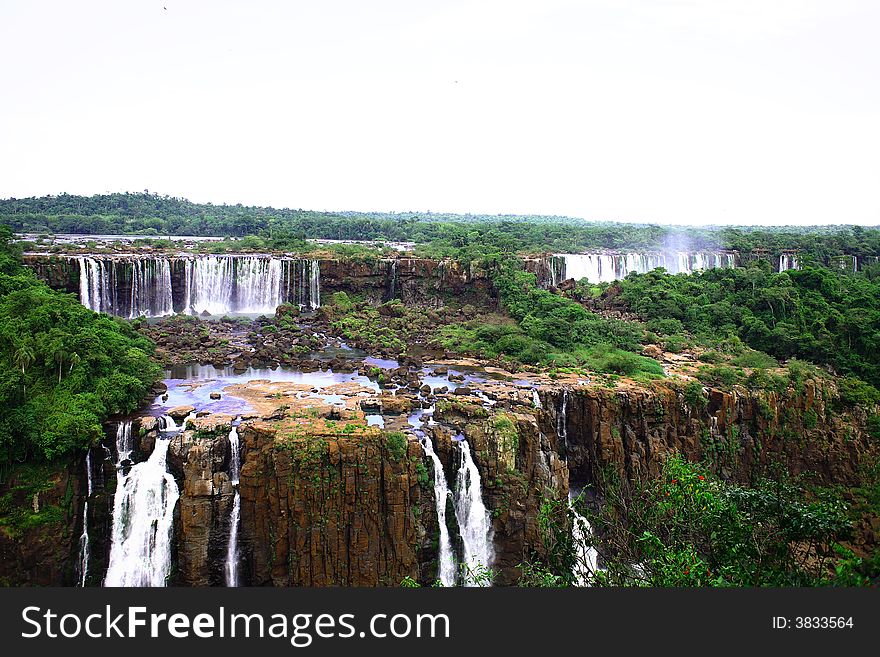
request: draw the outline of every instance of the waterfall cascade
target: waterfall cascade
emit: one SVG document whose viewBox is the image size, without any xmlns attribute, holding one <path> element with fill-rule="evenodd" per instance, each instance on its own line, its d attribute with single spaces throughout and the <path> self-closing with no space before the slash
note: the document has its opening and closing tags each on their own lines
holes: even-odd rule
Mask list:
<svg viewBox="0 0 880 657">
<path fill-rule="evenodd" d="M 131 452 L 131 421 L 122 423 L 117 432 L 118 476 L 114 505 L 109 564 L 104 582 L 105 586 L 164 586 L 171 569 L 171 545 L 173 526 L 173 512 L 179 496 L 178 487 L 172 475 L 166 471 L 166 463 L 169 439 L 158 439 L 148 460 L 133 466 L 125 474 L 122 461 L 129 460 Z"/>
<path fill-rule="evenodd" d="M 463 545 L 463 563 L 472 574 L 478 573 L 483 568 L 488 569 L 492 564 L 494 553 L 492 542 L 492 530 L 490 516 L 483 502 L 480 475 L 478 468 L 473 460 L 467 440 L 462 438 L 453 442 L 457 446 L 458 458 L 458 467 L 454 495 L 454 507 Z M 466 585 L 471 586 L 478 585 L 469 580 Z"/>
<path fill-rule="evenodd" d="M 778 272 L 781 272 L 800 268 L 798 258 L 796 254 L 788 254 L 784 253 L 780 255 L 779 260 Z"/>
<path fill-rule="evenodd" d="M 446 520 L 447 502 L 449 495 L 449 490 L 442 464 L 433 447 L 430 438 L 422 434 L 420 442 L 426 455 L 432 460 L 434 475 L 434 491 L 439 529 L 438 566 L 437 577 L 444 587 L 454 586 L 456 581 L 456 572 L 455 561 L 449 532 Z"/>
<path fill-rule="evenodd" d="M 563 387 L 561 398 L 561 408 L 557 415 L 557 434 L 563 446 L 566 457 L 567 458 L 568 447 L 567 432 L 567 424 L 568 389 Z"/>
<path fill-rule="evenodd" d="M 591 531 L 590 523 L 576 510 L 574 505 L 575 495 L 570 491 L 569 496 L 569 505 L 573 516 L 572 529 L 572 540 L 575 550 L 575 561 L 572 572 L 576 586 L 589 586 L 591 575 L 597 571 L 598 554 L 595 548 L 587 544 L 587 538 Z"/>
<path fill-rule="evenodd" d="M 79 564 L 80 586 L 85 587 L 87 582 L 88 568 L 90 556 L 90 541 L 88 528 L 89 516 L 89 503 L 93 490 L 91 448 L 86 452 L 87 495 L 84 503 L 83 516 L 83 526 L 79 546 Z"/>
<path fill-rule="evenodd" d="M 560 271 L 552 274 L 559 279 L 570 278 L 577 280 L 585 278 L 591 283 L 610 282 L 624 278 L 630 272 L 644 273 L 663 266 L 670 273 L 689 273 L 710 268 L 730 268 L 735 266 L 735 254 L 718 251 L 699 251 L 695 252 L 612 253 L 602 252 L 579 254 L 557 254 L 556 257 L 564 261 Z"/>
<path fill-rule="evenodd" d="M 74 256 L 79 264 L 80 302 L 92 310 L 129 318 L 171 315 L 177 311 L 196 314 L 257 313 L 273 313 L 278 306 L 286 302 L 295 303 L 305 310 L 314 310 L 320 306 L 320 267 L 318 261 L 255 255 L 153 256 L 140 255 L 120 256 L 97 256 Z"/>
<path fill-rule="evenodd" d="M 388 281 L 386 286 L 387 290 L 388 301 L 395 298 L 397 294 L 398 280 L 398 263 L 397 259 L 393 259 L 388 264 L 388 271 L 387 273 Z"/>
<path fill-rule="evenodd" d="M 239 488 L 240 472 L 240 446 L 237 427 L 232 426 L 229 436 L 231 454 L 230 459 L 229 473 L 230 483 L 234 489 L 233 507 L 230 516 L 229 534 L 225 567 L 226 585 L 230 587 L 238 587 L 238 563 L 239 559 L 238 546 L 238 537 L 241 505 Z"/>
<path fill-rule="evenodd" d="M 107 259 L 96 257 L 82 256 L 78 258 L 80 274 L 80 302 L 91 310 L 131 318 L 142 316 L 160 316 L 173 314 L 171 268 L 169 259 L 149 256 L 137 256 Z"/>
</svg>

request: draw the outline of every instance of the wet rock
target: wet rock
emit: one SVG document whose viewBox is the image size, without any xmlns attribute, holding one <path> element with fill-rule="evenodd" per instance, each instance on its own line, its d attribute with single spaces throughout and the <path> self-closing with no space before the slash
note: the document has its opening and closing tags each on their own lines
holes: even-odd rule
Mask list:
<svg viewBox="0 0 880 657">
<path fill-rule="evenodd" d="M 151 416 L 146 416 L 140 418 L 139 422 L 141 431 L 146 432 L 151 431 L 158 428 L 158 418 Z"/>
<path fill-rule="evenodd" d="M 401 396 L 383 395 L 381 398 L 381 409 L 383 414 L 392 415 L 398 415 L 410 412 L 412 408 L 412 400 L 406 397 Z"/>
<path fill-rule="evenodd" d="M 372 414 L 376 414 L 381 413 L 382 408 L 381 401 L 376 398 L 367 398 L 360 401 L 360 406 L 362 410 L 366 413 Z"/>
<path fill-rule="evenodd" d="M 182 420 L 195 411 L 195 407 L 191 405 L 183 405 L 172 408 L 166 413 L 176 421 Z"/>
<path fill-rule="evenodd" d="M 470 387 L 466 386 L 459 386 L 454 389 L 453 392 L 454 395 L 471 395 L 472 391 Z"/>
<path fill-rule="evenodd" d="M 211 400 L 217 400 L 221 399 L 221 393 L 219 392 L 211 392 L 209 396 Z"/>
</svg>

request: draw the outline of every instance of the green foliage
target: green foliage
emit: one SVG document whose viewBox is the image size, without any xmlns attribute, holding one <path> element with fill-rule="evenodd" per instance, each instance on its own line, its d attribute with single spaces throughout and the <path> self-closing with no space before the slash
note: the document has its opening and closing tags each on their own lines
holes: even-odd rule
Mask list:
<svg viewBox="0 0 880 657">
<path fill-rule="evenodd" d="M 0 318 L 0 401 L 5 409 L 0 421 L 0 463 L 33 459 L 54 459 L 94 443 L 102 437 L 101 423 L 109 414 L 133 412 L 160 374 L 160 369 L 149 358 L 154 345 L 135 333 L 129 323 L 87 310 L 71 295 L 52 291 L 29 272 L 15 264 L 15 253 L 8 245 L 8 230 L 0 237 Z"/>
<path fill-rule="evenodd" d="M 698 381 L 691 381 L 685 385 L 683 392 L 685 403 L 692 409 L 699 411 L 704 410 L 708 404 L 708 398 L 704 390 L 704 386 Z"/>
<path fill-rule="evenodd" d="M 419 243 L 419 253 L 434 257 L 452 257 L 464 261 L 496 262 L 516 252 L 578 252 L 593 249 L 655 250 L 672 241 L 686 240 L 694 250 L 725 248 L 746 254 L 756 247 L 769 250 L 775 259 L 783 248 L 801 251 L 800 260 L 831 263 L 834 256 L 845 253 L 861 257 L 880 254 L 880 230 L 860 227 L 720 228 L 673 227 L 604 222 L 589 222 L 569 217 L 498 215 L 458 215 L 443 213 L 322 212 L 236 205 L 195 204 L 183 199 L 146 192 L 105 194 L 88 197 L 65 194 L 50 197 L 0 200 L 0 221 L 21 232 L 57 233 L 230 236 L 259 236 L 249 246 L 264 244 L 268 248 L 292 252 L 309 247 L 305 238 L 411 241 Z M 364 250 L 361 245 L 334 245 L 330 248 L 341 253 Z M 212 250 L 229 249 L 230 243 L 207 243 Z M 671 335 L 679 331 L 657 331 Z M 150 239 L 153 245 L 163 241 Z"/>
<path fill-rule="evenodd" d="M 716 342 L 726 336 L 740 340 L 750 347 L 778 359 L 803 358 L 829 365 L 846 374 L 857 376 L 875 386 L 880 385 L 880 279 L 874 280 L 865 275 L 844 274 L 819 267 L 776 273 L 759 264 L 747 268 L 707 270 L 693 275 L 671 275 L 660 269 L 642 275 L 632 274 L 620 283 L 622 299 L 632 311 L 651 318 L 651 326 L 672 320 L 707 342 Z M 732 364 L 756 369 L 776 367 L 773 359 L 746 350 Z"/>
<path fill-rule="evenodd" d="M 771 356 L 762 352 L 753 350 L 749 350 L 744 353 L 732 359 L 730 363 L 736 366 L 746 368 L 754 368 L 767 369 L 778 368 L 779 364 L 777 360 Z"/>
<path fill-rule="evenodd" d="M 844 404 L 850 406 L 871 406 L 880 403 L 880 392 L 873 386 L 853 377 L 845 377 L 838 380 L 838 388 L 840 396 L 840 401 Z"/>
<path fill-rule="evenodd" d="M 408 443 L 406 435 L 398 431 L 393 432 L 385 432 L 384 435 L 386 448 L 390 457 L 394 461 L 399 462 L 403 461 L 406 456 L 408 447 Z"/>
<path fill-rule="evenodd" d="M 861 565 L 839 547 L 839 541 L 847 538 L 851 528 L 847 505 L 833 498 L 808 501 L 805 490 L 780 473 L 749 488 L 723 482 L 703 467 L 672 457 L 665 465 L 660 479 L 630 483 L 607 474 L 601 485 L 603 503 L 596 508 L 580 506 L 593 531 L 585 538 L 586 545 L 597 550 L 604 570 L 592 571 L 593 585 L 628 586 L 770 586 L 851 585 L 865 583 L 857 571 Z M 546 558 L 533 564 L 526 574 L 535 581 L 558 585 L 559 580 L 569 583 L 580 546 L 572 544 L 570 524 L 574 519 L 565 501 L 549 500 L 541 513 L 541 527 L 545 537 Z"/>
<path fill-rule="evenodd" d="M 712 366 L 704 366 L 699 369 L 699 377 L 701 381 L 714 385 L 729 388 L 741 382 L 744 378 L 744 374 L 741 370 L 725 365 L 716 365 Z"/>
</svg>

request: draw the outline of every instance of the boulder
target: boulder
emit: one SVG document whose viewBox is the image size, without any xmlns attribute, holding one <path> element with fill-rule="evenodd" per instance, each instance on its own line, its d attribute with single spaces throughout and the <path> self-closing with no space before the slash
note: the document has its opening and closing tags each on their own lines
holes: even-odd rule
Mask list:
<svg viewBox="0 0 880 657">
<path fill-rule="evenodd" d="M 166 413 L 176 421 L 182 420 L 195 411 L 195 407 L 191 405 L 183 405 L 172 408 Z"/>
</svg>

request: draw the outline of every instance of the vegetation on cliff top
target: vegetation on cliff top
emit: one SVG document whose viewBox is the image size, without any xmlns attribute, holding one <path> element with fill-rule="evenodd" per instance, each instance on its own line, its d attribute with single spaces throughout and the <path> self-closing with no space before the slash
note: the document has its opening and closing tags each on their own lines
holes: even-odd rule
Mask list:
<svg viewBox="0 0 880 657">
<path fill-rule="evenodd" d="M 760 266 L 736 269 L 712 269 L 689 276 L 669 274 L 662 270 L 630 275 L 620 283 L 620 299 L 633 311 L 648 319 L 648 327 L 672 333 L 683 329 L 715 345 L 734 336 L 751 347 L 782 359 L 795 357 L 833 366 L 839 372 L 860 377 L 874 386 L 880 386 L 880 272 L 869 271 L 863 274 L 845 275 L 818 266 L 778 273 Z M 869 403 L 876 403 L 880 396 L 866 388 L 852 393 Z M 850 389 L 858 386 L 850 380 L 845 385 Z M 743 362 L 746 367 L 761 363 Z"/>
<path fill-rule="evenodd" d="M 4 409 L 0 422 L 0 464 L 31 459 L 53 459 L 92 444 L 103 436 L 102 421 L 111 414 L 130 412 L 136 408 L 161 372 L 149 357 L 153 347 L 149 341 L 137 335 L 127 322 L 97 314 L 83 307 L 74 296 L 53 291 L 21 266 L 8 229 L 0 226 L 0 388 L 0 401 Z"/>
<path fill-rule="evenodd" d="M 383 213 L 379 212 L 327 212 L 234 205 L 195 204 L 184 199 L 142 192 L 107 194 L 88 197 L 66 194 L 36 198 L 0 200 L 0 222 L 19 232 L 54 233 L 225 236 L 256 236 L 267 241 L 267 248 L 295 248 L 294 242 L 305 238 L 412 241 L 425 245 L 424 254 L 453 257 L 460 260 L 489 259 L 518 252 L 574 252 L 592 249 L 620 249 L 639 250 L 676 248 L 684 244 L 691 249 L 736 249 L 746 253 L 756 248 L 777 252 L 786 249 L 797 250 L 821 260 L 837 254 L 880 255 L 880 230 L 860 227 L 712 228 L 675 227 L 609 222 L 589 222 L 567 217 L 527 215 L 460 215 L 424 212 Z"/>
<path fill-rule="evenodd" d="M 534 586 L 574 586 L 576 572 L 587 572 L 591 584 L 602 586 L 767 586 L 864 585 L 877 574 L 878 564 L 866 563 L 841 544 L 850 537 L 852 528 L 848 505 L 829 489 L 810 496 L 804 486 L 781 472 L 748 488 L 724 482 L 702 466 L 671 457 L 659 479 L 624 483 L 609 475 L 603 485 L 603 503 L 597 507 L 578 502 L 578 510 L 589 523 L 583 545 L 575 542 L 570 527 L 579 520 L 565 500 L 547 500 L 539 516 L 548 558 L 524 564 L 522 584 Z M 584 556 L 584 547 L 595 549 L 600 558 L 601 569 Z"/>
</svg>

